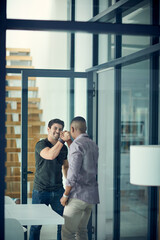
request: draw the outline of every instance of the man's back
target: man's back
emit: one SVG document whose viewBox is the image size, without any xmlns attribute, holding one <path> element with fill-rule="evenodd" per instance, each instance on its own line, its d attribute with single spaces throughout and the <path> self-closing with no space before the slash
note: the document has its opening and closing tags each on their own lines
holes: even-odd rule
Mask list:
<svg viewBox="0 0 160 240">
<path fill-rule="evenodd" d="M 70 183 L 73 187 L 71 191 L 70 196 L 72 198 L 77 198 L 86 202 L 90 203 L 94 203 L 94 204 L 99 202 L 98 185 L 96 179 L 97 173 L 98 151 L 98 146 L 89 138 L 87 134 L 81 134 L 74 140 L 70 147 L 69 156 L 69 165 L 70 167 L 68 173 L 67 179 L 67 183 Z"/>
</svg>

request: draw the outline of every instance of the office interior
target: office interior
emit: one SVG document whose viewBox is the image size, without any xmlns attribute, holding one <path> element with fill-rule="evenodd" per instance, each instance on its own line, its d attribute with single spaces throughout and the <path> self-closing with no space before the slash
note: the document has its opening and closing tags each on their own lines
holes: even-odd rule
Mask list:
<svg viewBox="0 0 160 240">
<path fill-rule="evenodd" d="M 8 195 L 14 198 L 20 198 L 22 203 L 31 203 L 33 181 L 35 168 L 34 163 L 34 144 L 41 138 L 46 137 L 48 121 L 53 118 L 63 119 L 65 123 L 65 129 L 69 130 L 70 122 L 74 116 L 82 116 L 86 118 L 88 127 L 87 133 L 99 145 L 99 157 L 97 181 L 99 185 L 100 203 L 94 209 L 88 226 L 89 240 L 155 240 L 160 239 L 159 206 L 159 192 L 158 187 L 150 187 L 138 186 L 130 184 L 130 145 L 159 145 L 160 138 L 159 123 L 160 125 L 159 94 L 160 90 L 159 55 L 160 46 L 159 39 L 160 32 L 159 19 L 159 0 L 46 0 L 0 0 L 0 30 L 1 34 L 0 41 L 0 80 L 1 84 L 0 93 L 1 99 L 0 110 L 1 114 L 0 121 L 0 137 L 1 141 L 0 148 L 1 155 L 0 168 L 0 209 L 1 235 L 4 240 L 4 195 Z"/>
</svg>

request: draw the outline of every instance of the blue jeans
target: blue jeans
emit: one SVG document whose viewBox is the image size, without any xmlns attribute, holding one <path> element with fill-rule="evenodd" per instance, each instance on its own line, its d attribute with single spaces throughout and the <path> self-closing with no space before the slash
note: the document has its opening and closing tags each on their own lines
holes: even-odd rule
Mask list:
<svg viewBox="0 0 160 240">
<path fill-rule="evenodd" d="M 45 191 L 41 191 L 33 190 L 32 195 L 32 204 L 46 204 L 47 206 L 50 204 L 53 210 L 58 213 L 58 214 L 62 216 L 63 215 L 63 211 L 64 207 L 61 205 L 60 200 L 64 192 L 64 191 L 63 187 L 56 191 L 49 192 Z M 30 229 L 30 235 L 29 240 L 39 240 L 40 238 L 40 231 L 42 226 L 40 225 L 32 225 Z M 61 225 L 58 225 L 57 228 L 57 240 L 61 240 Z"/>
</svg>

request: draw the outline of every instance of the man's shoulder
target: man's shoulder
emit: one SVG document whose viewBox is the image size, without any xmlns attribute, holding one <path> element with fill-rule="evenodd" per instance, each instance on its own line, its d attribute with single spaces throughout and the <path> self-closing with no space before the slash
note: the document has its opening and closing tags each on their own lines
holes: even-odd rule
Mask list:
<svg viewBox="0 0 160 240">
<path fill-rule="evenodd" d="M 99 148 L 95 141 L 92 141 L 94 140 L 90 138 L 87 134 L 83 134 L 80 138 L 78 138 L 73 141 L 75 147 L 77 144 L 77 146 L 81 146 L 83 149 L 83 147 L 86 148 L 89 146 L 90 146 L 96 151 L 100 150 L 99 149 Z"/>
<path fill-rule="evenodd" d="M 40 139 L 36 144 L 42 143 L 47 142 L 45 143 L 49 142 L 47 138 L 43 139 Z"/>
<path fill-rule="evenodd" d="M 94 145 L 98 145 L 92 140 L 94 139 L 90 138 L 91 137 L 87 134 L 81 134 L 81 135 L 73 141 L 76 143 L 80 143 L 83 142 L 81 143 L 90 142 L 94 144 Z"/>
<path fill-rule="evenodd" d="M 36 147 L 38 147 L 42 145 L 48 145 L 49 143 L 48 139 L 46 138 L 47 139 L 43 139 L 39 140 L 36 144 Z"/>
</svg>

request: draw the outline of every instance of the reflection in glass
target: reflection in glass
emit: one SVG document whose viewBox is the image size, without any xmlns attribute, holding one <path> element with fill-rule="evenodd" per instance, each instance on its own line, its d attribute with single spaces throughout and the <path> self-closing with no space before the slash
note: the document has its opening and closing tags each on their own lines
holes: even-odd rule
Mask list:
<svg viewBox="0 0 160 240">
<path fill-rule="evenodd" d="M 148 1 L 142 1 L 142 3 L 138 4 L 133 7 L 129 8 L 126 12 L 124 12 L 122 20 L 122 23 L 131 24 L 150 24 L 150 1 L 146 0 Z"/>
<path fill-rule="evenodd" d="M 148 210 L 147 206 L 148 202 L 147 188 L 142 186 L 135 186 L 130 184 L 130 171 L 129 173 L 130 165 L 130 145 L 144 145 L 148 143 L 148 129 L 149 95 L 149 61 L 144 61 L 139 63 L 127 66 L 122 69 L 122 93 L 121 128 L 121 193 L 121 237 L 129 239 L 133 237 L 142 239 L 147 239 L 147 232 Z"/>
<path fill-rule="evenodd" d="M 136 36 L 132 36 L 124 35 L 126 36 L 122 36 L 122 57 L 139 51 L 146 48 L 150 46 L 150 37 Z"/>
</svg>

